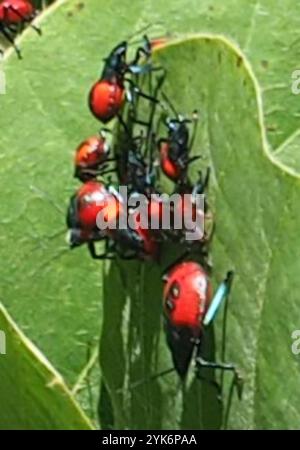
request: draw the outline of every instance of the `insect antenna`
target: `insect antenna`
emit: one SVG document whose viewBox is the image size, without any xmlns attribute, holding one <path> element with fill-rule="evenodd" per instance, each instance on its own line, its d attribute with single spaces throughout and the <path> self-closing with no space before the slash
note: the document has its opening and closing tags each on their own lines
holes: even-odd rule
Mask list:
<svg viewBox="0 0 300 450">
<path fill-rule="evenodd" d="M 169 98 L 165 93 L 166 92 L 161 91 L 161 95 L 163 99 L 166 103 L 176 118 L 180 117 L 176 109 L 173 104 Z"/>
<path fill-rule="evenodd" d="M 135 45 L 140 43 L 141 41 L 141 39 L 137 40 L 138 41 L 133 41 L 133 39 L 140 35 L 144 33 L 153 27 L 157 25 L 163 25 L 163 21 L 159 21 L 155 22 L 149 23 L 138 29 L 138 30 L 131 34 L 127 36 L 126 41 L 131 45 Z"/>
<path fill-rule="evenodd" d="M 194 111 L 193 112 L 192 118 L 193 126 L 193 130 L 192 135 L 189 146 L 189 152 L 190 152 L 194 144 L 196 138 L 198 126 L 199 118 L 198 111 L 196 110 Z"/>
</svg>

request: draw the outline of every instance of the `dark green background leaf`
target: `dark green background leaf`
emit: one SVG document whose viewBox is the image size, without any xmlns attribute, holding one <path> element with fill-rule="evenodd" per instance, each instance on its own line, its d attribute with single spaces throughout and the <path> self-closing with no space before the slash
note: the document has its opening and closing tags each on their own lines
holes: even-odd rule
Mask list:
<svg viewBox="0 0 300 450">
<path fill-rule="evenodd" d="M 167 69 L 167 93 L 185 114 L 195 108 L 202 111 L 202 122 L 194 148 L 195 153 L 204 152 L 206 164 L 210 164 L 214 173 L 213 187 L 210 194 L 216 213 L 217 232 L 213 246 L 213 258 L 215 279 L 220 281 L 228 269 L 235 269 L 236 275 L 232 296 L 227 345 L 229 359 L 238 363 L 244 374 L 246 383 L 244 399 L 241 403 L 234 399 L 231 411 L 230 426 L 234 428 L 296 428 L 298 424 L 297 406 L 299 402 L 297 391 L 299 365 L 291 350 L 291 332 L 297 328 L 298 290 L 298 275 L 296 253 L 299 242 L 297 227 L 299 216 L 297 207 L 299 188 L 298 181 L 274 166 L 269 159 L 262 120 L 261 100 L 255 79 L 242 55 L 225 40 L 208 35 L 172 45 L 158 53 L 159 62 Z M 132 289 L 138 285 L 137 280 L 143 280 L 142 291 L 127 296 L 127 304 L 119 298 L 119 314 L 114 310 L 109 295 L 112 283 L 110 279 L 105 296 L 104 323 L 101 353 L 102 369 L 115 401 L 116 388 L 128 377 L 133 382 L 170 365 L 169 359 L 159 345 L 160 339 L 159 310 L 155 312 L 159 296 L 159 276 L 147 265 L 143 270 L 146 276 L 128 277 L 132 282 Z M 185 409 L 196 403 L 197 395 L 194 386 L 182 396 L 175 378 L 145 384 L 133 391 L 132 396 L 122 398 L 115 408 L 119 415 L 124 401 L 122 421 L 117 422 L 117 427 L 129 422 L 131 428 L 142 427 L 146 423 L 148 427 L 215 427 L 220 412 L 217 402 L 213 408 L 211 401 L 202 397 L 209 394 L 207 385 L 198 397 L 197 411 L 184 413 Z M 118 350 L 124 349 L 122 359 L 112 355 L 112 342 L 117 340 L 110 330 L 122 328 L 115 321 L 115 317 L 124 317 L 124 327 L 128 322 L 127 310 L 132 311 L 129 319 L 129 336 L 135 335 L 134 351 L 129 345 L 127 333 L 118 339 Z M 190 66 L 199 67 L 196 78 L 190 75 Z M 289 374 L 287 383 L 280 382 L 283 373 Z M 222 323 L 218 318 L 216 328 L 218 338 Z M 127 263 L 122 277 L 129 272 Z M 123 284 L 114 278 L 114 285 Z M 142 350 L 148 343 L 149 352 Z M 150 296 L 146 295 L 144 289 L 150 291 Z M 209 404 L 213 411 L 210 417 Z"/>
</svg>

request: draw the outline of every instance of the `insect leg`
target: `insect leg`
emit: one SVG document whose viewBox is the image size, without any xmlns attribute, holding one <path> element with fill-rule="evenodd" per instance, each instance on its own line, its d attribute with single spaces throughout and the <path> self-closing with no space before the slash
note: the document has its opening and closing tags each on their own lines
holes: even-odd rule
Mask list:
<svg viewBox="0 0 300 450">
<path fill-rule="evenodd" d="M 239 372 L 234 364 L 221 362 L 217 362 L 207 361 L 203 358 L 201 356 L 197 356 L 195 360 L 196 362 L 196 367 L 198 370 L 202 368 L 204 368 L 217 369 L 223 371 L 228 371 L 233 373 L 233 379 L 234 385 L 236 388 L 239 399 L 241 399 L 242 393 L 243 384 L 243 380 Z"/>
<path fill-rule="evenodd" d="M 16 44 L 13 36 L 11 35 L 9 27 L 5 25 L 2 23 L 0 23 L 0 33 L 2 33 L 7 40 L 11 43 L 14 48 L 17 55 L 19 59 L 22 59 L 22 55 L 20 50 Z"/>
<path fill-rule="evenodd" d="M 217 397 L 218 401 L 222 402 L 222 389 L 220 384 L 216 381 L 208 378 L 201 374 L 199 370 L 198 371 L 197 369 L 196 374 L 197 379 L 206 383 L 207 383 L 216 389 L 217 393 Z"/>
<path fill-rule="evenodd" d="M 90 254 L 93 259 L 102 260 L 108 259 L 111 260 L 115 259 L 115 256 L 111 255 L 108 254 L 108 241 L 106 238 L 105 248 L 106 246 L 106 251 L 102 254 L 100 254 L 100 255 L 96 253 L 95 243 L 93 242 L 88 242 L 88 249 Z"/>
<path fill-rule="evenodd" d="M 132 66 L 134 66 L 138 64 L 142 56 L 145 56 L 146 59 L 149 59 L 151 55 L 151 44 L 147 36 L 145 34 L 143 37 L 144 42 L 144 46 L 139 46 L 136 51 L 135 57 L 131 63 L 130 62 L 129 67 Z"/>
<path fill-rule="evenodd" d="M 24 15 L 17 10 L 13 5 L 9 5 L 6 9 L 10 9 L 13 12 L 19 17 L 21 18 L 23 22 L 29 24 L 29 26 L 33 29 L 40 35 L 42 34 L 42 30 L 38 27 L 34 25 L 31 23 L 34 18 L 34 16 L 29 18 L 24 16 Z"/>
</svg>

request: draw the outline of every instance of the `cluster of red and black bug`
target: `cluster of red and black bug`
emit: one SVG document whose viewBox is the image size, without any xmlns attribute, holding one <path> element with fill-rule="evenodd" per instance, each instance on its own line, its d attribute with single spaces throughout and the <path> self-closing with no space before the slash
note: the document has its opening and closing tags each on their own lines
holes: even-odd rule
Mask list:
<svg viewBox="0 0 300 450">
<path fill-rule="evenodd" d="M 42 30 L 32 23 L 33 19 L 37 16 L 37 12 L 34 6 L 30 0 L 2 0 L 0 3 L 0 32 L 9 43 L 12 44 L 19 58 L 21 58 L 21 52 L 15 42 L 15 38 L 19 31 L 20 31 L 27 25 L 34 29 L 40 35 Z"/>
<path fill-rule="evenodd" d="M 134 208 L 129 209 L 127 213 L 131 218 L 131 224 L 122 229 L 100 229 L 97 222 L 98 213 L 105 210 L 105 220 L 107 224 L 121 217 L 125 209 L 125 200 L 113 184 L 113 175 L 117 185 L 126 185 L 131 196 L 142 194 L 147 198 L 148 223 L 154 219 L 160 222 L 163 204 L 159 182 L 161 173 L 174 183 L 174 191 L 183 197 L 173 208 L 172 215 L 185 215 L 185 209 L 190 207 L 195 215 L 211 216 L 206 198 L 206 192 L 209 180 L 209 169 L 204 177 L 200 172 L 198 182 L 194 184 L 190 181 L 188 167 L 200 156 L 192 157 L 191 152 L 195 139 L 198 115 L 195 110 L 190 120 L 178 114 L 163 90 L 166 74 L 164 69 L 153 64 L 152 53 L 154 46 L 164 44 L 164 40 L 151 41 L 144 35 L 143 42 L 130 61 L 128 45 L 125 41 L 116 46 L 106 58 L 101 77 L 92 87 L 89 94 L 89 108 L 94 117 L 104 124 L 116 118 L 114 129 L 102 128 L 98 136 L 90 137 L 80 144 L 75 153 L 75 175 L 83 184 L 71 198 L 67 218 L 71 248 L 87 243 L 91 256 L 96 259 L 127 259 L 150 260 L 159 263 L 163 246 L 173 243 L 179 244 L 185 248 L 184 256 L 171 265 L 164 273 L 163 308 L 167 343 L 171 352 L 175 370 L 183 380 L 194 356 L 197 376 L 202 379 L 201 368 L 212 368 L 233 371 L 235 384 L 240 387 L 240 379 L 234 365 L 207 361 L 202 356 L 202 344 L 207 328 L 214 318 L 222 302 L 227 300 L 234 274 L 230 271 L 213 296 L 209 273 L 208 252 L 213 232 L 199 233 L 199 240 L 185 241 L 185 230 L 171 229 L 167 230 L 144 228 L 141 224 L 139 211 Z M 204 209 L 200 211 L 194 199 L 196 194 L 205 194 Z M 105 241 L 105 252 L 97 254 L 96 241 Z M 157 137 L 162 134 L 160 122 L 166 127 L 165 137 Z M 188 205 L 184 199 L 183 194 L 191 194 Z M 147 118 L 139 116 L 147 110 Z M 191 255 L 197 253 L 195 261 Z M 108 182 L 103 177 L 109 175 Z"/>
</svg>

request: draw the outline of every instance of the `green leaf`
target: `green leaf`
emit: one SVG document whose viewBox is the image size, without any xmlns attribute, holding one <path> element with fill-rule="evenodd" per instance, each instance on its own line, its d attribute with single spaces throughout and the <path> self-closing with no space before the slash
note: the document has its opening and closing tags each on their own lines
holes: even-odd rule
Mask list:
<svg viewBox="0 0 300 450">
<path fill-rule="evenodd" d="M 273 154 L 276 159 L 278 163 L 282 165 L 283 169 L 288 170 L 292 174 L 299 177 L 300 161 L 299 151 L 300 130 L 298 129 L 280 146 L 276 150 Z"/>
<path fill-rule="evenodd" d="M 229 0 L 225 2 L 221 0 L 204 0 L 200 3 L 196 0 L 175 0 L 171 2 L 164 2 L 155 8 L 150 6 L 157 2 L 150 1 L 143 16 L 144 20 L 149 13 L 149 21 L 163 21 L 164 25 L 170 33 L 195 32 L 212 32 L 221 34 L 235 41 L 249 60 L 261 87 L 268 138 L 274 150 L 299 128 L 299 98 L 291 92 L 292 72 L 298 68 L 299 54 L 299 39 L 298 32 L 300 24 L 300 4 L 291 0 L 285 0 L 284 5 L 275 0 L 260 2 L 256 0 Z"/>
<path fill-rule="evenodd" d="M 205 408 L 201 408 L 191 390 L 182 409 L 176 376 L 142 385 L 130 395 L 121 396 L 117 391 L 122 385 L 129 353 L 133 358 L 129 383 L 171 363 L 160 328 L 161 288 L 158 281 L 159 269 L 146 267 L 144 282 L 146 293 L 140 283 L 139 268 L 132 267 L 132 279 L 124 290 L 125 277 L 115 285 L 116 267 L 105 283 L 104 309 L 102 313 L 102 271 L 99 265 L 90 260 L 84 248 L 69 253 L 63 239 L 65 210 L 69 196 L 76 185 L 72 180 L 72 157 L 75 148 L 82 139 L 97 132 L 99 125 L 90 115 L 86 102 L 89 87 L 99 74 L 101 59 L 116 43 L 149 23 L 154 25 L 148 34 L 157 35 L 212 31 L 230 36 L 246 52 L 260 85 L 261 96 L 252 72 L 244 61 L 232 63 L 238 52 L 222 40 L 201 39 L 193 48 L 174 54 L 166 49 L 166 64 L 171 64 L 168 91 L 183 112 L 188 113 L 198 106 L 203 113 L 203 123 L 196 148 L 210 155 L 215 169 L 214 206 L 217 216 L 217 232 L 214 247 L 215 278 L 218 282 L 228 268 L 235 267 L 237 276 L 233 294 L 228 343 L 229 357 L 240 364 L 246 374 L 245 402 L 233 404 L 230 425 L 236 428 L 297 426 L 297 391 L 298 364 L 290 351 L 290 333 L 297 325 L 298 288 L 296 254 L 298 238 L 296 233 L 298 182 L 284 172 L 286 163 L 291 171 L 298 172 L 293 134 L 297 140 L 298 118 L 298 98 L 290 93 L 290 77 L 297 64 L 298 48 L 295 32 L 299 27 L 298 7 L 293 0 L 286 0 L 284 9 L 274 0 L 262 6 L 254 0 L 203 1 L 189 0 L 116 1 L 90 0 L 79 5 L 76 0 L 60 0 L 41 17 L 42 38 L 28 29 L 20 40 L 25 59 L 21 63 L 9 50 L 6 60 L 7 95 L 1 97 L 1 156 L 0 178 L 1 182 L 0 257 L 2 262 L 0 292 L 1 299 L 21 327 L 48 357 L 87 407 L 87 388 L 78 388 L 89 384 L 86 378 L 104 317 L 100 358 L 104 373 L 101 392 L 101 419 L 108 425 L 112 423 L 112 407 L 116 422 L 124 426 L 194 426 L 217 427 L 221 419 L 214 392 L 204 388 L 201 395 Z M 272 166 L 262 122 L 262 97 L 269 139 L 282 162 L 279 168 Z M 97 402 L 99 372 L 93 372 L 93 402 Z M 221 45 L 221 71 L 215 60 Z M 288 389 L 282 377 L 292 380 Z M 139 351 L 146 348 L 146 362 Z M 215 51 L 211 54 L 206 49 L 206 44 Z M 129 294 L 135 307 L 130 309 Z M 275 152 L 273 163 L 279 163 Z M 280 146 L 286 150 L 279 155 Z"/>
<path fill-rule="evenodd" d="M 0 394 L 1 402 L 0 429 L 92 429 L 92 425 L 75 402 L 61 377 L 28 338 L 24 335 L 13 321 L 0 302 L 0 326 L 1 334 L 0 371 Z"/>
<path fill-rule="evenodd" d="M 7 84 L 7 94 L 1 97 L 1 109 L 6 112 L 0 116 L 1 127 L 4 131 L 1 136 L 1 206 L 0 232 L 1 246 L 0 255 L 2 260 L 0 295 L 3 302 L 21 327 L 42 350 L 67 380 L 69 385 L 74 385 L 85 367 L 90 346 L 97 346 L 101 317 L 101 293 L 102 280 L 100 267 L 88 257 L 86 249 L 70 252 L 65 241 L 66 228 L 65 213 L 69 197 L 78 184 L 74 182 L 72 160 L 74 151 L 79 142 L 87 135 L 96 133 L 98 128 L 87 111 L 85 97 L 88 81 L 83 82 L 80 90 L 71 82 L 67 81 L 71 74 L 76 73 L 77 61 L 73 60 L 73 65 L 66 66 L 65 59 L 58 51 L 63 39 L 62 33 L 66 24 L 65 13 L 52 18 L 51 10 L 56 11 L 56 5 L 45 13 L 45 22 L 42 26 L 44 34 L 40 39 L 31 30 L 25 31 L 24 42 L 20 42 L 24 55 L 24 61 L 18 61 L 13 54 L 5 65 Z M 66 54 L 73 53 L 72 40 L 65 46 Z M 54 54 L 51 64 L 45 56 L 49 50 Z M 53 39 L 56 33 L 61 34 L 61 41 L 56 43 Z M 72 100 L 67 98 L 70 92 Z"/>
<path fill-rule="evenodd" d="M 201 123 L 194 149 L 195 154 L 204 154 L 203 167 L 210 165 L 213 170 L 213 179 L 209 197 L 216 215 L 217 230 L 212 251 L 215 287 L 229 269 L 233 269 L 236 275 L 232 293 L 228 328 L 227 359 L 236 363 L 243 373 L 245 380 L 244 400 L 240 402 L 233 395 L 229 424 L 233 428 L 297 428 L 299 421 L 297 410 L 300 399 L 298 394 L 299 364 L 291 350 L 291 332 L 298 327 L 297 320 L 299 280 L 299 266 L 297 262 L 299 207 L 298 209 L 299 185 L 297 179 L 288 175 L 271 161 L 265 135 L 260 93 L 257 82 L 245 58 L 235 46 L 225 39 L 211 35 L 203 35 L 174 43 L 157 52 L 157 60 L 168 71 L 164 89 L 181 112 L 188 114 L 195 109 L 201 110 Z M 103 311 L 103 324 L 100 357 L 102 370 L 115 412 L 115 426 L 134 428 L 215 428 L 220 426 L 222 412 L 211 387 L 194 380 L 183 393 L 176 378 L 172 375 L 150 381 L 149 376 L 172 366 L 161 330 L 160 316 L 162 289 L 159 275 L 162 270 L 148 263 L 138 265 L 125 263 L 118 274 L 118 267 L 113 264 L 106 280 Z M 218 348 L 220 344 L 221 317 L 215 324 Z M 224 392 L 224 406 L 230 387 L 228 377 Z M 191 66 L 195 69 L 197 76 L 191 76 Z M 136 385 L 137 380 L 149 380 L 144 383 Z M 164 251 L 165 259 L 170 251 L 168 247 Z M 282 384 L 283 373 L 288 379 Z"/>
</svg>

